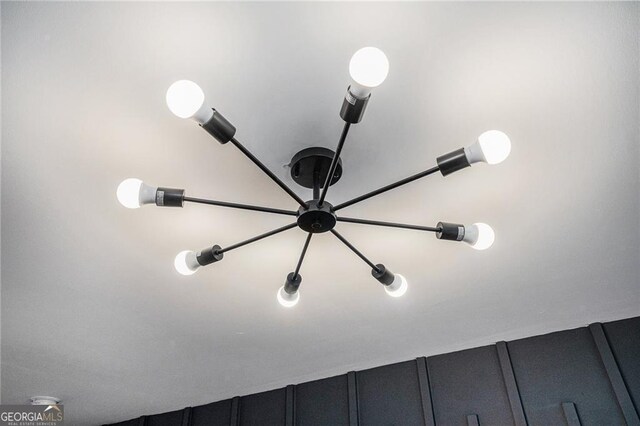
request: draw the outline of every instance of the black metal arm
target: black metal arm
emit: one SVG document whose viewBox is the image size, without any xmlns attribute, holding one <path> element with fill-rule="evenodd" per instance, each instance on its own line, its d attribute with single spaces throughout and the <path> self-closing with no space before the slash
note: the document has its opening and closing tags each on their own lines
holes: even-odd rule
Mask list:
<svg viewBox="0 0 640 426">
<path fill-rule="evenodd" d="M 227 202 L 205 199 L 185 196 L 183 201 L 189 202 L 218 206 L 233 208 L 256 211 L 271 213 L 294 216 L 297 216 L 298 213 L 295 211 L 284 210 L 267 207 L 258 206 Z"/>
<path fill-rule="evenodd" d="M 308 233 L 305 243 L 293 275 L 293 280 L 297 277 L 307 250 L 310 243 L 310 241 L 313 235 L 313 233 Z"/>
<path fill-rule="evenodd" d="M 387 222 L 345 217 L 337 217 L 337 221 L 353 223 L 360 224 L 381 226 L 399 228 L 415 230 L 435 232 L 439 232 L 442 228 L 414 225 L 406 224 L 391 222 Z"/>
<path fill-rule="evenodd" d="M 352 205 L 385 192 L 406 184 L 439 171 L 439 166 L 436 166 L 427 170 L 416 174 L 401 180 L 395 183 L 388 185 L 376 190 L 362 195 L 353 199 L 340 204 L 336 205 L 333 210 L 335 211 Z"/>
<path fill-rule="evenodd" d="M 256 157 L 236 139 L 233 138 L 229 141 L 233 144 L 246 156 L 286 192 L 303 207 L 307 207 L 306 201 L 304 201 L 292 190 L 281 180 L 272 172 Z"/>
<path fill-rule="evenodd" d="M 349 130 L 351 123 L 345 122 L 342 133 L 339 140 L 338 145 L 334 154 L 328 173 L 326 177 L 320 198 L 318 202 L 318 206 L 322 206 L 327 193 L 330 186 L 331 181 L 339 160 L 341 152 Z"/>
<path fill-rule="evenodd" d="M 268 232 L 249 239 L 235 244 L 221 249 L 216 251 L 216 253 L 224 253 L 246 245 L 260 240 L 279 233 L 293 228 L 297 226 L 297 223 L 293 223 L 282 227 Z"/>
<path fill-rule="evenodd" d="M 340 234 L 334 229 L 330 231 L 343 243 L 374 270 L 380 273 L 382 272 L 379 267 L 369 260 Z"/>
</svg>

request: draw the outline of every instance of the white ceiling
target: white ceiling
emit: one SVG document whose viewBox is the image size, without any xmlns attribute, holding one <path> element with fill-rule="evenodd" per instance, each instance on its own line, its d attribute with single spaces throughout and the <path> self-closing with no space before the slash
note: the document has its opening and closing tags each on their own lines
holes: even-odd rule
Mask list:
<svg viewBox="0 0 640 426">
<path fill-rule="evenodd" d="M 377 365 L 640 314 L 639 55 L 640 3 L 136 3 L 2 3 L 2 403 L 21 403 L 36 393 L 64 398 L 69 424 L 99 424 L 198 404 Z M 392 64 L 387 81 L 374 93 L 363 123 L 353 127 L 343 153 L 344 177 L 330 192 L 329 201 L 337 203 L 435 165 L 435 157 L 470 143 L 482 131 L 495 128 L 508 132 L 513 142 L 512 156 L 500 166 L 476 166 L 443 179 L 439 174 L 344 210 L 345 215 L 432 225 L 439 221 L 491 223 L 498 237 L 492 249 L 481 252 L 424 233 L 342 224 L 337 228 L 369 257 L 408 277 L 410 289 L 402 299 L 389 298 L 363 263 L 330 235 L 315 236 L 302 269 L 301 301 L 295 309 L 282 309 L 274 295 L 294 266 L 306 235 L 297 229 L 229 253 L 224 260 L 188 278 L 177 275 L 172 262 L 178 250 L 230 244 L 288 223 L 292 218 L 195 205 L 179 209 L 123 209 L 114 196 L 121 179 L 136 176 L 153 184 L 186 188 L 189 195 L 294 209 L 296 205 L 231 145 L 221 146 L 191 122 L 175 118 L 164 105 L 165 89 L 177 78 L 198 81 L 211 103 L 237 126 L 239 139 L 292 186 L 284 166 L 300 148 L 317 145 L 335 147 L 342 125 L 338 115 L 347 81 L 350 54 L 363 45 L 379 46 Z"/>
</svg>

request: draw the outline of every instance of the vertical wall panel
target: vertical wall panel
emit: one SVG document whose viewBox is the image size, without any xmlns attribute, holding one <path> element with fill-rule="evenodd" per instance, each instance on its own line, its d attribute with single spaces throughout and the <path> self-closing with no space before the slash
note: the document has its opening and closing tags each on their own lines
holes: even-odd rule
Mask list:
<svg viewBox="0 0 640 426">
<path fill-rule="evenodd" d="M 604 332 L 602 325 L 601 323 L 590 324 L 589 328 L 595 343 L 616 398 L 628 426 L 640 426 L 640 419 L 634 407 L 628 391 L 623 379 Z"/>
<path fill-rule="evenodd" d="M 516 426 L 527 426 L 526 420 L 515 378 L 506 342 L 496 342 L 496 348 L 501 369 L 503 378 L 511 408 L 512 415 Z"/>
<path fill-rule="evenodd" d="M 566 331 L 509 342 L 508 347 L 513 368 L 528 422 L 532 425 L 564 424 L 566 420 L 561 406 L 563 402 L 572 401 L 580 414 L 582 425 L 625 425 L 624 420 L 591 335 L 586 328 Z"/>
<path fill-rule="evenodd" d="M 514 421 L 495 346 L 484 347 L 431 357 L 427 358 L 427 365 L 432 392 L 433 406 L 436 424 L 467 426 L 467 414 L 477 414 L 481 423 L 486 424 L 513 425 Z"/>
<path fill-rule="evenodd" d="M 178 410 L 174 411 L 155 415 L 148 416 L 146 420 L 146 426 L 171 426 L 182 425 L 182 422 L 184 410 Z"/>
<path fill-rule="evenodd" d="M 201 406 L 192 407 L 191 414 L 191 426 L 229 426 L 231 419 L 231 399 L 221 401 Z"/>
<path fill-rule="evenodd" d="M 393 424 L 406 426 L 417 425 L 423 426 L 423 417 L 416 363 L 412 361 L 405 362 L 362 371 L 357 373 L 357 388 L 359 412 L 359 425 L 366 426 L 388 425 Z"/>
<path fill-rule="evenodd" d="M 190 426 L 191 424 L 191 407 L 188 407 L 183 410 L 183 413 L 182 422 L 181 426 Z"/>
<path fill-rule="evenodd" d="M 244 426 L 285 425 L 286 412 L 286 395 L 285 388 L 279 389 L 241 397 L 239 407 L 239 425 Z"/>
<path fill-rule="evenodd" d="M 229 425 L 232 426 L 238 426 L 239 422 L 239 413 L 240 397 L 237 396 L 231 399 L 231 407 L 230 420 Z"/>
<path fill-rule="evenodd" d="M 326 425 L 339 426 L 349 426 L 349 416 L 348 393 L 347 375 L 334 377 L 305 383 L 296 386 L 296 426 L 322 426 Z"/>
<path fill-rule="evenodd" d="M 416 364 L 418 375 L 422 405 L 423 419 L 425 426 L 435 426 L 435 420 L 433 412 L 432 400 L 430 387 L 430 383 L 428 376 L 426 361 L 425 357 L 416 358 Z"/>
<path fill-rule="evenodd" d="M 640 413 L 640 317 L 623 320 L 603 324 L 605 332 L 615 358 L 632 400 L 635 406 L 636 412 Z"/>
<path fill-rule="evenodd" d="M 285 389 L 286 394 L 285 403 L 285 426 L 294 426 L 295 422 L 295 409 L 296 387 L 293 385 L 288 385 Z"/>
<path fill-rule="evenodd" d="M 359 426 L 359 412 L 357 390 L 357 377 L 356 372 L 352 371 L 347 374 L 348 388 L 348 395 L 349 417 L 349 426 Z"/>
</svg>

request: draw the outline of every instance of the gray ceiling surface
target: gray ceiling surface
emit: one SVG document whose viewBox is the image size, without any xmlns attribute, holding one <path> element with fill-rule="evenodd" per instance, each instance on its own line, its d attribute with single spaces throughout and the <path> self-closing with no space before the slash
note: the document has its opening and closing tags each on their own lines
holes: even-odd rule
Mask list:
<svg viewBox="0 0 640 426">
<path fill-rule="evenodd" d="M 97 424 L 198 404 L 377 365 L 640 314 L 639 3 L 6 3 L 2 3 L 2 288 L 2 403 L 20 403 L 37 394 L 62 397 L 69 424 Z M 433 225 L 441 220 L 464 223 L 487 222 L 496 230 L 496 243 L 487 252 L 437 239 L 431 234 L 342 223 L 338 229 L 368 256 L 407 277 L 410 287 L 404 298 L 391 299 L 371 276 L 369 268 L 329 234 L 314 237 L 304 264 L 300 303 L 293 309 L 281 308 L 274 295 L 293 268 L 306 236 L 296 229 L 229 253 L 224 260 L 189 277 L 178 276 L 172 265 L 177 251 L 233 243 L 288 223 L 292 218 L 197 205 L 176 209 L 124 209 L 116 201 L 115 190 L 122 178 L 138 177 L 153 184 L 187 189 L 188 195 L 292 209 L 297 205 L 232 146 L 218 144 L 192 122 L 174 117 L 165 106 L 165 91 L 173 81 L 185 78 L 199 82 L 210 102 L 238 127 L 237 137 L 292 187 L 285 166 L 296 151 L 309 146 L 335 147 L 342 125 L 338 113 L 348 81 L 348 61 L 355 49 L 370 45 L 384 49 L 391 63 L 388 79 L 373 95 L 363 122 L 353 127 L 343 152 L 344 176 L 329 194 L 329 202 L 340 202 L 433 166 L 437 156 L 469 144 L 484 130 L 501 129 L 511 136 L 513 147 L 508 161 L 496 166 L 479 165 L 447 177 L 435 175 L 344 210 L 350 216 Z M 310 197 L 309 191 L 297 186 L 299 196 Z"/>
</svg>

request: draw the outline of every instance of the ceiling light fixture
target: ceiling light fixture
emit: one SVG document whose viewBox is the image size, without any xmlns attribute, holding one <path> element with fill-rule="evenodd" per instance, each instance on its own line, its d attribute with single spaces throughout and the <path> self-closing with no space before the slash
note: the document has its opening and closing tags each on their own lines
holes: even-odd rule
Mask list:
<svg viewBox="0 0 640 426">
<path fill-rule="evenodd" d="M 235 138 L 236 128 L 216 110 L 208 107 L 202 89 L 191 81 L 181 80 L 171 84 L 166 95 L 167 106 L 177 117 L 193 119 L 221 144 L 233 144 L 294 200 L 300 205 L 297 211 L 220 201 L 186 196 L 183 189 L 150 186 L 138 179 L 126 179 L 117 188 L 117 198 L 126 208 L 137 208 L 145 204 L 169 207 L 181 207 L 188 202 L 292 216 L 296 217 L 296 222 L 223 248 L 217 244 L 199 251 L 182 251 L 175 257 L 174 268 L 182 275 L 193 275 L 200 267 L 220 261 L 227 252 L 296 227 L 307 233 L 306 240 L 294 271 L 287 275 L 285 283 L 277 292 L 277 299 L 284 307 L 292 307 L 299 302 L 299 288 L 302 281 L 300 269 L 313 234 L 330 232 L 347 247 L 371 267 L 371 275 L 382 284 L 389 296 L 400 297 L 408 290 L 407 280 L 401 274 L 395 274 L 382 264 L 375 264 L 335 230 L 336 222 L 342 222 L 434 232 L 438 239 L 465 242 L 478 250 L 488 249 L 493 243 L 495 237 L 492 228 L 482 222 L 467 226 L 454 223 L 440 222 L 434 227 L 371 220 L 338 216 L 337 211 L 437 172 L 445 176 L 479 162 L 494 164 L 504 161 L 510 152 L 511 144 L 507 135 L 495 129 L 481 134 L 473 144 L 438 157 L 436 166 L 401 180 L 334 206 L 325 200 L 329 187 L 339 181 L 343 171 L 340 157 L 350 126 L 361 121 L 373 90 L 386 79 L 390 64 L 382 51 L 373 47 L 364 47 L 354 54 L 348 66 L 352 81 L 347 90 L 340 113 L 345 123 L 335 151 L 320 147 L 306 148 L 294 155 L 290 164 L 291 177 L 297 184 L 312 190 L 312 199 L 307 201 L 302 199 Z"/>
</svg>

